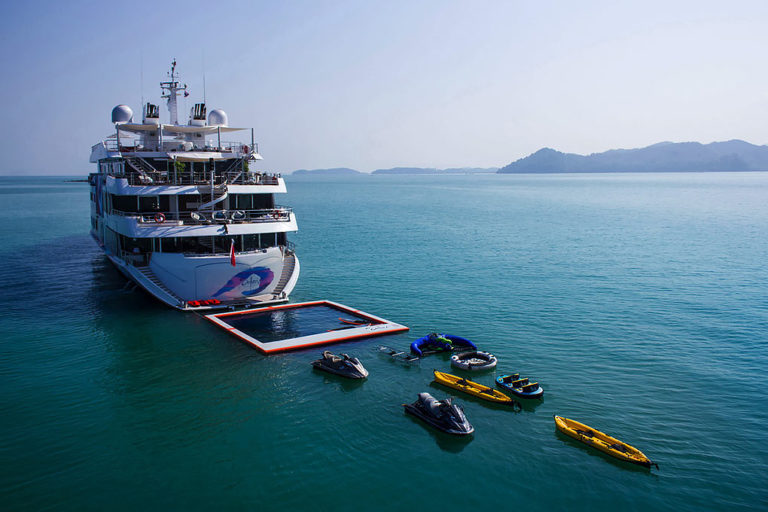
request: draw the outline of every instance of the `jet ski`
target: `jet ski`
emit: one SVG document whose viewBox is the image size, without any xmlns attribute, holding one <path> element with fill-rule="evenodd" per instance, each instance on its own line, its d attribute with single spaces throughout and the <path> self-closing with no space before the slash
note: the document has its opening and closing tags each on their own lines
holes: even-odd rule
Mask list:
<svg viewBox="0 0 768 512">
<path fill-rule="evenodd" d="M 469 422 L 464 414 L 463 410 L 460 406 L 453 404 L 450 397 L 440 402 L 428 393 L 419 393 L 417 400 L 411 404 L 403 404 L 406 412 L 419 418 L 436 428 L 447 433 L 457 435 L 468 435 L 474 432 L 474 428 Z"/>
<path fill-rule="evenodd" d="M 369 373 L 357 358 L 352 358 L 343 353 L 339 356 L 334 355 L 329 351 L 324 351 L 321 358 L 311 363 L 313 367 L 322 370 L 349 378 L 356 379 L 362 379 L 367 377 Z"/>
</svg>

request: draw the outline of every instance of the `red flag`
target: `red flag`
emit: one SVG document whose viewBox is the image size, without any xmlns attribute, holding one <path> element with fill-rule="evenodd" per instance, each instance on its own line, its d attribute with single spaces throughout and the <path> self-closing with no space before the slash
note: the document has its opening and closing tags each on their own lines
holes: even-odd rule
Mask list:
<svg viewBox="0 0 768 512">
<path fill-rule="evenodd" d="M 230 257 L 230 262 L 232 266 L 236 266 L 235 251 L 235 246 L 234 239 L 231 240 Z"/>
</svg>

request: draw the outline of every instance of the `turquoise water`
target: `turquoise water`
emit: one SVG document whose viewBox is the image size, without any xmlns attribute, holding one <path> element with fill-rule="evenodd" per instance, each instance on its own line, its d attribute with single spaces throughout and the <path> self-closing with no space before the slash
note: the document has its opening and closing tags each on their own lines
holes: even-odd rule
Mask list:
<svg viewBox="0 0 768 512">
<path fill-rule="evenodd" d="M 768 393 L 768 174 L 649 174 L 453 176 L 437 177 L 388 176 L 289 181 L 289 195 L 281 202 L 295 207 L 301 231 L 294 236 L 303 271 L 292 300 L 331 299 L 412 327 L 410 333 L 349 343 L 333 348 L 360 357 L 372 375 L 364 382 L 350 382 L 310 370 L 318 349 L 265 357 L 196 315 L 174 312 L 129 286 L 105 260 L 88 234 L 88 186 L 55 178 L 0 178 L 1 249 L 0 438 L 0 492 L 4 510 L 256 509 L 389 510 L 402 506 L 425 511 L 503 508 L 590 510 L 742 510 L 768 507 Z M 403 349 L 414 339 L 435 330 L 465 336 L 499 357 L 498 372 L 520 372 L 541 382 L 545 400 L 518 413 L 458 396 L 476 430 L 470 441 L 438 434 L 402 412 L 401 404 L 428 390 L 440 399 L 452 393 L 430 383 L 432 368 L 450 369 L 447 356 L 433 356 L 410 368 L 375 352 L 379 343 Z M 577 419 L 635 445 L 660 464 L 659 472 L 628 466 L 555 433 L 553 413 Z M 475 377 L 491 385 L 495 372 Z"/>
</svg>

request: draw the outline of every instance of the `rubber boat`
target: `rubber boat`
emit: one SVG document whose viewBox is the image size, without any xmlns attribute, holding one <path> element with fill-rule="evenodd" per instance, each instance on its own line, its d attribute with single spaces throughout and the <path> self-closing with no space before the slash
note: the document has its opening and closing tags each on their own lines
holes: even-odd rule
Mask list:
<svg viewBox="0 0 768 512">
<path fill-rule="evenodd" d="M 530 399 L 541 398 L 543 395 L 543 388 L 541 388 L 537 382 L 530 383 L 528 377 L 520 378 L 519 372 L 511 375 L 504 375 L 497 377 L 496 381 L 497 385 L 521 398 Z"/>
<path fill-rule="evenodd" d="M 493 388 L 484 385 L 450 374 L 434 370 L 434 378 L 437 383 L 469 394 L 488 401 L 500 404 L 521 407 L 518 402 L 505 394 L 498 391 Z"/>
<path fill-rule="evenodd" d="M 342 354 L 337 356 L 328 351 L 324 351 L 321 358 L 311 363 L 313 367 L 322 370 L 349 378 L 354 379 L 362 379 L 367 377 L 369 373 L 363 366 L 359 359 L 350 357 L 346 354 Z"/>
<path fill-rule="evenodd" d="M 450 434 L 459 435 L 468 435 L 474 433 L 474 428 L 467 419 L 461 407 L 453 403 L 451 398 L 439 401 L 426 392 L 418 394 L 418 398 L 413 404 L 402 404 L 406 412 L 413 415 L 440 430 Z"/>
<path fill-rule="evenodd" d="M 456 368 L 471 371 L 478 371 L 489 370 L 495 368 L 497 364 L 497 358 L 493 355 L 487 352 L 479 351 L 471 351 L 453 355 L 451 358 L 451 365 Z"/>
<path fill-rule="evenodd" d="M 618 459 L 646 467 L 653 465 L 658 469 L 658 465 L 652 461 L 639 450 L 628 444 L 618 440 L 606 434 L 577 421 L 555 415 L 554 420 L 558 430 L 567 435 Z"/>
<path fill-rule="evenodd" d="M 411 344 L 411 351 L 416 355 L 421 356 L 433 353 L 461 349 L 477 349 L 476 345 L 468 339 L 458 336 L 441 333 L 431 333 L 418 339 Z"/>
</svg>

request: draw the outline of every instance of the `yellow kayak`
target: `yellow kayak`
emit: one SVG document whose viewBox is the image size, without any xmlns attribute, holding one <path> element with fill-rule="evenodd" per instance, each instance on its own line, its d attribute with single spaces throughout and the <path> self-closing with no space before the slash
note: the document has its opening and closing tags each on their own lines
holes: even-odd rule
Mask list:
<svg viewBox="0 0 768 512">
<path fill-rule="evenodd" d="M 654 465 L 658 468 L 658 465 L 654 463 L 639 450 L 628 444 L 618 440 L 606 434 L 574 420 L 555 415 L 554 420 L 558 429 L 565 434 L 618 459 L 647 467 Z"/>
<path fill-rule="evenodd" d="M 496 403 L 514 406 L 520 404 L 505 394 L 495 389 L 463 378 L 458 376 L 434 370 L 434 374 L 435 382 L 464 392 L 482 399 Z"/>
</svg>

